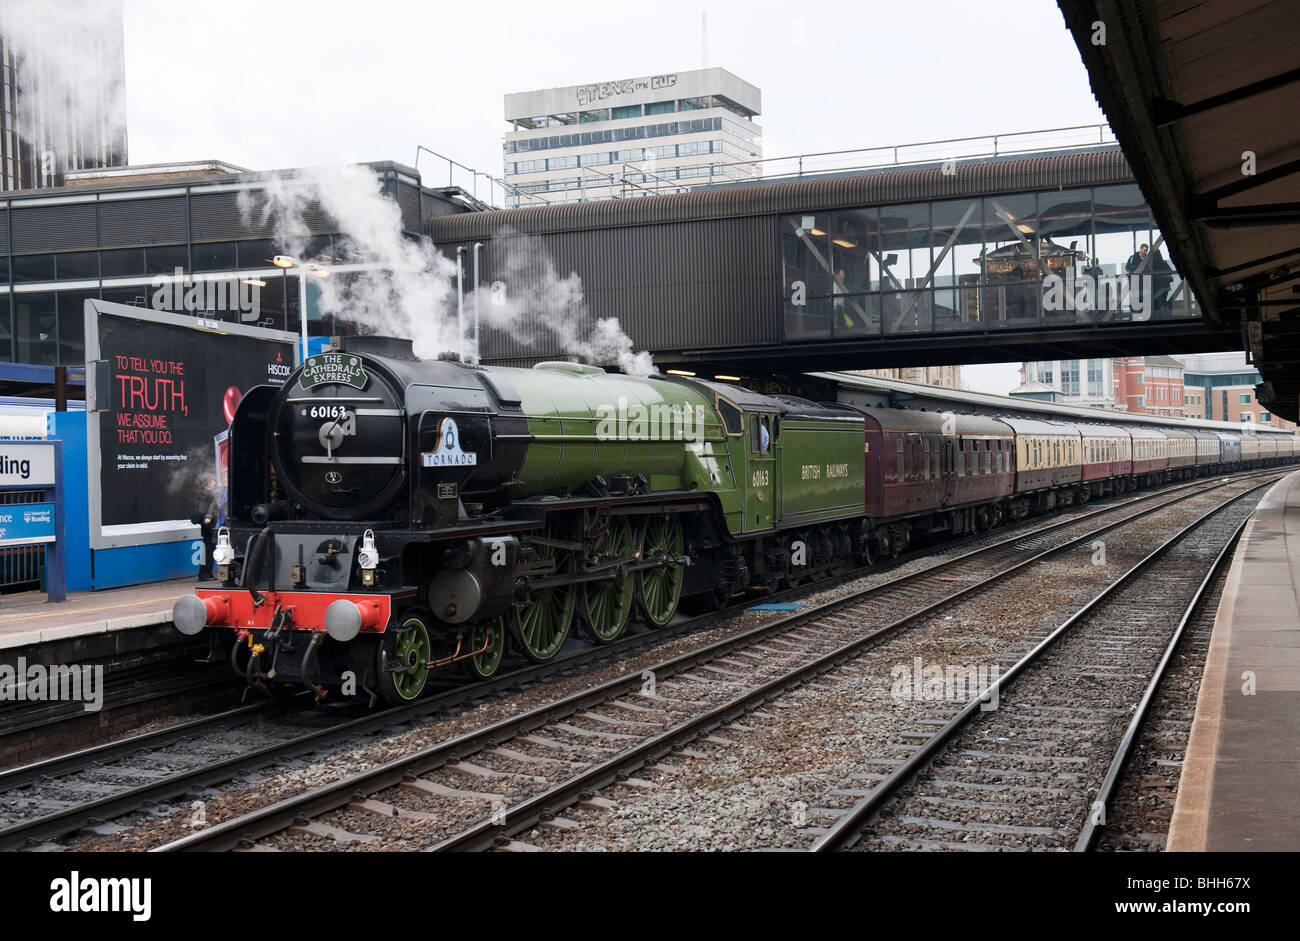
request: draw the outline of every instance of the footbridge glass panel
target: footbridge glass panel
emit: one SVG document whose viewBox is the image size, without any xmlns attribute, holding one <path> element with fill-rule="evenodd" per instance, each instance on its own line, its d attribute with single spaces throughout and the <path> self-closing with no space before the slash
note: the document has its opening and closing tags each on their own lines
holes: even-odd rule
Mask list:
<svg viewBox="0 0 1300 941">
<path fill-rule="evenodd" d="M 783 274 L 785 336 L 790 340 L 1010 329 L 1201 318 L 1194 297 L 1170 263 L 1168 249 L 1137 186 L 1128 184 L 787 214 L 779 220 Z"/>
</svg>

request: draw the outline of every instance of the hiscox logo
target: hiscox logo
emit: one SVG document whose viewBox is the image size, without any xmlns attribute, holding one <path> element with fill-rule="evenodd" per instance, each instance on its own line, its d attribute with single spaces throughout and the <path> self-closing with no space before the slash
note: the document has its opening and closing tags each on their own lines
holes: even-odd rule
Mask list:
<svg viewBox="0 0 1300 941">
<path fill-rule="evenodd" d="M 268 379 L 274 384 L 282 384 L 288 377 L 291 371 L 291 367 L 284 362 L 282 351 L 276 351 L 275 362 L 267 364 L 267 369 Z"/>
<path fill-rule="evenodd" d="M 597 424 L 596 433 L 597 440 L 662 441 L 688 441 L 697 443 L 704 440 L 705 411 L 703 406 L 658 403 L 647 406 L 639 402 L 630 402 L 626 396 L 620 396 L 616 404 L 601 404 L 596 409 Z"/>
<path fill-rule="evenodd" d="M 151 301 L 153 309 L 160 311 L 197 313 L 217 313 L 238 312 L 242 321 L 257 321 L 260 317 L 260 291 L 265 282 L 251 278 L 201 278 L 187 279 L 183 268 L 176 267 L 173 275 L 156 275 L 150 283 L 155 289 Z"/>
</svg>

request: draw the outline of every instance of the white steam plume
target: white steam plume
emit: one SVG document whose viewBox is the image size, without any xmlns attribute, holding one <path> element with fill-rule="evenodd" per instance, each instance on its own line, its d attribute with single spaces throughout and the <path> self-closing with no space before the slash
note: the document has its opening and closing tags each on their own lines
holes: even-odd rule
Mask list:
<svg viewBox="0 0 1300 941">
<path fill-rule="evenodd" d="M 422 358 L 435 358 L 440 352 L 468 352 L 456 335 L 454 265 L 425 239 L 413 240 L 404 236 L 399 204 L 383 195 L 381 180 L 371 171 L 358 167 L 305 169 L 290 177 L 275 177 L 264 182 L 260 197 L 253 191 L 240 192 L 240 208 L 246 219 L 257 225 L 272 224 L 276 242 L 301 262 L 316 261 L 331 268 L 362 266 L 367 270 L 338 272 L 325 279 L 310 278 L 320 290 L 321 314 L 331 314 L 359 325 L 367 332 L 412 338 L 415 353 Z M 333 220 L 339 233 L 334 252 L 345 261 L 336 266 L 333 257 L 308 258 L 306 251 L 311 234 L 307 219 L 323 211 Z"/>
<path fill-rule="evenodd" d="M 496 242 L 502 246 L 496 257 L 493 283 L 483 285 L 478 289 L 485 294 L 480 303 L 484 324 L 511 332 L 517 342 L 528 345 L 548 336 L 555 337 L 562 349 L 596 363 L 615 363 L 628 375 L 646 376 L 655 371 L 649 352 L 633 352 L 633 340 L 624 332 L 616 318 L 601 318 L 592 325 L 580 278 L 574 271 L 561 278 L 539 238 L 498 232 Z M 466 302 L 467 309 L 473 310 L 472 295 Z"/>
<path fill-rule="evenodd" d="M 364 331 L 412 338 L 415 355 L 427 360 L 449 350 L 467 358 L 472 352 L 472 316 L 474 301 L 469 266 L 466 262 L 465 338 L 459 336 L 455 287 L 456 265 L 426 238 L 412 239 L 404 233 L 399 205 L 383 194 L 380 178 L 365 167 L 317 168 L 265 181 L 261 197 L 254 191 L 240 191 L 240 208 L 246 220 L 257 226 L 271 225 L 276 241 L 300 261 L 316 261 L 336 269 L 333 259 L 304 257 L 312 234 L 307 219 L 329 215 L 342 241 L 336 240 L 336 254 L 345 259 L 343 267 L 362 262 L 368 270 L 356 275 L 348 273 L 312 281 L 321 289 L 320 310 L 360 325 Z M 504 269 L 495 272 L 497 290 L 485 284 L 479 306 L 486 325 L 530 336 L 554 335 L 566 351 L 599 363 L 616 363 L 629 374 L 647 375 L 654 370 L 649 353 L 632 353 L 632 342 L 611 317 L 591 326 L 580 279 L 574 272 L 562 278 L 537 240 L 504 237 Z"/>
</svg>

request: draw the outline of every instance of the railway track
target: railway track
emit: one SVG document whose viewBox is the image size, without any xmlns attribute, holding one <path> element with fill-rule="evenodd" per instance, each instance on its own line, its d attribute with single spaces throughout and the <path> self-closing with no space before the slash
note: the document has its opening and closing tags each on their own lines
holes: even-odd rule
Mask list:
<svg viewBox="0 0 1300 941">
<path fill-rule="evenodd" d="M 659 664 L 648 671 L 622 676 L 355 774 L 222 821 L 161 847 L 168 850 L 229 849 L 290 829 L 306 840 L 413 848 L 429 844 L 429 832 L 444 829 L 438 849 L 482 849 L 538 824 L 566 827 L 552 819 L 561 810 L 651 763 L 685 741 L 705 735 L 766 699 L 809 680 L 891 634 L 1043 560 L 1220 487 L 1218 480 L 1167 499 L 1134 501 L 1155 504 L 1138 510 L 1130 504 L 1098 509 L 1085 518 L 1049 524 L 895 580 L 768 623 Z M 1095 515 L 1120 517 L 1077 533 Z M 475 820 L 467 826 L 444 826 L 459 814 Z M 320 819 L 341 811 L 351 826 Z M 401 802 L 380 796 L 389 788 L 402 795 Z M 892 621 L 881 612 L 908 612 Z"/>
<path fill-rule="evenodd" d="M 0 773 L 0 850 L 55 845 L 48 842 L 86 829 L 93 835 L 113 834 L 119 827 L 109 821 L 139 811 L 164 814 L 170 809 L 160 803 L 186 794 L 206 794 L 208 789 L 254 771 L 319 753 L 324 749 L 384 730 L 392 732 L 439 714 L 446 715 L 474 701 L 537 684 L 636 653 L 693 632 L 716 614 L 689 618 L 660 631 L 630 632 L 612 644 L 566 654 L 545 664 L 525 666 L 470 686 L 452 686 L 412 704 L 360 716 L 325 720 L 316 715 L 301 725 L 284 716 L 270 722 L 253 710 L 235 710 Z M 1181 486 L 1093 508 L 1079 516 L 1015 529 L 1005 538 L 941 564 L 967 567 L 977 559 L 991 563 L 1043 544 L 1055 534 L 1094 517 L 1153 502 L 1157 507 L 1179 498 L 1177 494 L 1203 492 L 1217 482 L 1197 481 Z M 893 562 L 867 572 L 854 572 L 841 581 L 884 575 L 906 562 Z M 773 597 L 794 597 L 826 586 L 805 586 Z M 897 585 L 908 587 L 928 570 L 897 580 Z M 955 570 L 948 576 L 955 580 L 966 577 Z"/>
<path fill-rule="evenodd" d="M 1118 775 L 1111 774 L 1097 799 L 1106 807 L 1104 826 L 1089 824 L 1087 841 L 1081 839 L 1075 848 L 1096 851 L 1148 852 L 1165 850 L 1205 665 L 1209 653 L 1215 619 L 1235 547 L 1244 529 L 1244 523 L 1226 546 L 1183 615 L 1158 670 L 1154 674 L 1123 741 L 1129 747 L 1118 749 L 1111 769 L 1122 768 Z"/>
<path fill-rule="evenodd" d="M 813 851 L 926 849 L 986 851 L 1004 849 L 1090 850 L 1105 824 L 1107 807 L 1147 714 L 1147 708 L 1189 621 L 1196 615 L 1254 505 L 1241 505 L 1263 485 L 1235 496 L 1182 528 L 1042 639 L 1016 663 L 993 681 L 996 709 L 981 709 L 982 698 L 973 699 L 886 775 L 815 842 Z"/>
<path fill-rule="evenodd" d="M 103 709 L 120 709 L 157 699 L 197 696 L 231 686 L 234 681 L 228 670 L 222 672 L 188 658 L 116 669 L 111 666 L 105 668 L 103 686 L 100 691 Z M 0 705 L 0 756 L 4 755 L 3 744 L 6 738 L 36 729 L 48 729 L 54 724 L 85 718 L 83 702 L 40 702 L 8 701 Z"/>
</svg>

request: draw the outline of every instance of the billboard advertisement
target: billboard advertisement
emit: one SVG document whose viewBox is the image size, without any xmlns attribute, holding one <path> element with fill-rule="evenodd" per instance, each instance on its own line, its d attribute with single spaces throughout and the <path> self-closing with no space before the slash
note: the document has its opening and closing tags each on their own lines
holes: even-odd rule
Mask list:
<svg viewBox="0 0 1300 941">
<path fill-rule="evenodd" d="M 92 542 L 97 531 L 101 546 L 180 539 L 193 532 L 191 519 L 213 503 L 224 507 L 228 429 L 243 395 L 256 385 L 283 385 L 294 366 L 295 348 L 293 334 L 91 301 L 94 311 L 93 339 L 95 376 L 92 414 L 88 422 L 91 481 L 98 484 L 98 500 L 92 499 Z"/>
</svg>

